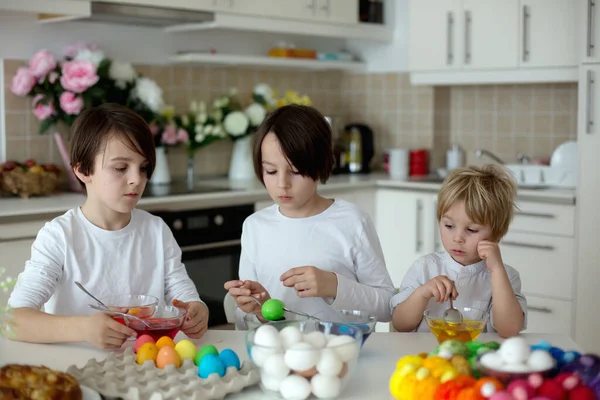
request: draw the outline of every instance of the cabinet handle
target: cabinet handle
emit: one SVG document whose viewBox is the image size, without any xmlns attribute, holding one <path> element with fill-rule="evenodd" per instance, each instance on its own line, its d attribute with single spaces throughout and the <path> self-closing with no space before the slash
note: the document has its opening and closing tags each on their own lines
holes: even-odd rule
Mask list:
<svg viewBox="0 0 600 400">
<path fill-rule="evenodd" d="M 530 311 L 539 312 L 548 314 L 552 313 L 552 309 L 546 307 L 528 306 L 527 305 L 527 309 Z"/>
<path fill-rule="evenodd" d="M 330 14 L 330 0 L 327 0 L 326 3 L 326 5 L 322 7 L 321 8 L 322 11 L 325 11 L 326 14 L 329 18 Z"/>
<path fill-rule="evenodd" d="M 416 245 L 415 250 L 416 248 L 416 253 L 420 253 L 422 249 L 421 232 L 421 219 L 422 207 L 422 203 L 421 199 L 417 199 L 416 210 L 416 225 L 415 229 L 416 237 Z"/>
<path fill-rule="evenodd" d="M 529 20 L 531 16 L 529 11 L 529 7 L 525 5 L 523 8 L 523 41 L 522 46 L 523 44 L 523 53 L 522 57 L 524 62 L 529 61 L 530 52 L 528 48 L 528 44 L 529 40 L 528 41 Z"/>
<path fill-rule="evenodd" d="M 515 215 L 523 216 L 532 217 L 544 218 L 551 219 L 555 218 L 555 215 L 551 214 L 540 213 L 528 212 L 521 211 L 517 211 L 516 210 Z"/>
<path fill-rule="evenodd" d="M 549 245 L 539 245 L 535 244 L 525 243 L 506 241 L 502 241 L 501 244 L 503 245 L 517 247 L 527 248 L 541 250 L 549 251 L 553 251 L 556 247 Z"/>
<path fill-rule="evenodd" d="M 587 83 L 586 87 L 587 91 L 586 96 L 586 133 L 591 135 L 594 123 L 592 115 L 593 88 L 595 83 L 592 70 L 588 69 L 586 72 L 586 79 Z"/>
<path fill-rule="evenodd" d="M 310 0 L 307 6 L 307 8 L 313 11 L 313 15 L 315 10 L 316 4 L 316 0 Z"/>
<path fill-rule="evenodd" d="M 453 64 L 453 60 L 454 56 L 453 51 L 453 41 L 454 21 L 453 12 L 448 12 L 447 17 L 447 64 L 449 65 Z"/>
<path fill-rule="evenodd" d="M 6 243 L 19 241 L 24 240 L 29 240 L 33 241 L 37 238 L 36 237 L 26 236 L 22 237 L 6 238 L 4 239 L 0 238 L 0 243 Z"/>
<path fill-rule="evenodd" d="M 465 38 L 464 36 L 465 55 L 464 53 L 465 58 L 464 60 L 465 64 L 470 64 L 471 60 L 471 23 L 472 25 L 471 12 L 469 11 L 465 11 Z"/>
<path fill-rule="evenodd" d="M 588 0 L 588 4 L 587 13 L 588 18 L 587 23 L 588 23 L 587 30 L 587 57 L 593 57 L 593 51 L 595 48 L 593 41 L 593 24 L 594 26 L 593 16 L 595 12 L 595 0 Z"/>
</svg>

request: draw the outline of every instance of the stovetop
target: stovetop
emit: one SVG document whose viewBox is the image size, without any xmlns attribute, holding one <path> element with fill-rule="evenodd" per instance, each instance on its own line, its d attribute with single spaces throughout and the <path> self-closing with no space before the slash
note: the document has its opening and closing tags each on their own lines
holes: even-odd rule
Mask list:
<svg viewBox="0 0 600 400">
<path fill-rule="evenodd" d="M 226 186 L 222 186 L 197 184 L 190 190 L 188 187 L 186 182 L 183 181 L 179 182 L 173 182 L 169 184 L 161 185 L 148 183 L 143 193 L 142 198 L 146 197 L 161 197 L 173 195 L 196 194 L 202 193 L 223 192 L 235 191 L 240 189 L 234 189 Z"/>
</svg>

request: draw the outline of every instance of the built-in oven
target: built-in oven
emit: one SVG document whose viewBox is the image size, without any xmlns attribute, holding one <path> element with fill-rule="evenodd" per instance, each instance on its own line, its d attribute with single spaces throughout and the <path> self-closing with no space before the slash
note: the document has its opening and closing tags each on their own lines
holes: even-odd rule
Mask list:
<svg viewBox="0 0 600 400">
<path fill-rule="evenodd" d="M 194 210 L 152 212 L 167 223 L 182 251 L 182 260 L 185 265 L 188 274 L 196 286 L 202 300 L 208 305 L 210 312 L 209 327 L 227 324 L 223 302 L 226 292 L 223 286 L 226 281 L 238 279 L 238 270 L 241 251 L 241 240 L 242 226 L 245 219 L 254 212 L 254 205 L 241 205 L 237 206 Z"/>
</svg>

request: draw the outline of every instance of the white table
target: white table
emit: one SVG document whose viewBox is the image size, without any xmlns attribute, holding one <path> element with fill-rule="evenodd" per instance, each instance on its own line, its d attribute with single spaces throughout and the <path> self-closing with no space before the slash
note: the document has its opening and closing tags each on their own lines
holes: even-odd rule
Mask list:
<svg viewBox="0 0 600 400">
<path fill-rule="evenodd" d="M 344 391 L 343 399 L 392 399 L 388 389 L 389 380 L 398 359 L 405 355 L 431 351 L 438 344 L 431 333 L 373 333 L 362 349 L 357 367 L 353 373 L 353 377 Z M 0 366 L 10 363 L 44 365 L 51 368 L 64 371 L 72 364 L 83 367 L 89 358 L 104 359 L 108 352 L 84 343 L 43 345 L 15 342 L 0 337 Z M 244 331 L 230 331 L 210 330 L 203 338 L 194 341 L 197 346 L 213 344 L 220 350 L 230 348 L 238 354 L 242 360 L 248 359 L 244 339 Z M 522 334 L 531 345 L 545 339 L 553 344 L 566 350 L 580 350 L 573 340 L 563 335 L 545 334 Z M 230 399 L 256 400 L 265 398 L 259 387 L 255 387 L 226 398 Z M 483 341 L 502 340 L 495 334 L 483 334 L 477 339 Z M 181 332 L 175 341 L 186 337 Z M 134 342 L 128 342 L 129 347 Z"/>
</svg>

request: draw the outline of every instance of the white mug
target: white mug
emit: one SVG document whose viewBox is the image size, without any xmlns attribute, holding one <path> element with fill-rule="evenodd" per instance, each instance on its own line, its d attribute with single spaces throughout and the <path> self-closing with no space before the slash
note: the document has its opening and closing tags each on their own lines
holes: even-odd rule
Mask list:
<svg viewBox="0 0 600 400">
<path fill-rule="evenodd" d="M 408 178 L 409 172 L 409 153 L 408 149 L 398 148 L 388 149 L 388 166 L 389 176 L 394 179 L 400 179 L 404 180 Z"/>
</svg>

